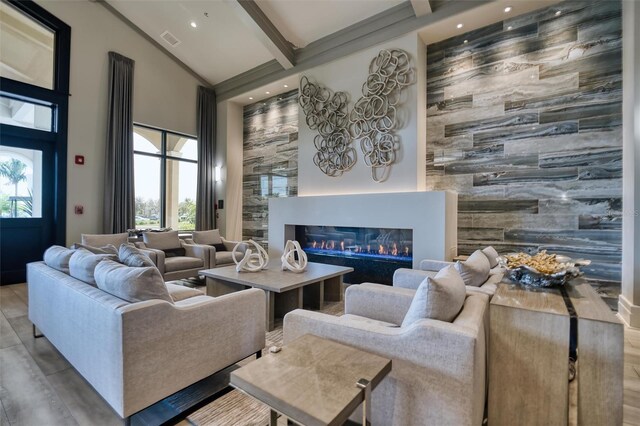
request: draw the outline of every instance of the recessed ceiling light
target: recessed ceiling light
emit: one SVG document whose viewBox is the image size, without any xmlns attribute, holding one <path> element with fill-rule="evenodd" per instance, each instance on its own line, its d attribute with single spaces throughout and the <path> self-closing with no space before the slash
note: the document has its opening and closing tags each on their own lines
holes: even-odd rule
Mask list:
<svg viewBox="0 0 640 426">
<path fill-rule="evenodd" d="M 459 29 L 463 27 L 463 25 L 464 24 L 460 23 L 458 24 L 457 25 L 458 30 Z"/>
<path fill-rule="evenodd" d="M 288 88 L 288 85 L 286 84 L 285 83 L 283 87 L 285 88 Z"/>
<path fill-rule="evenodd" d="M 253 100 L 253 97 L 249 97 L 249 100 Z"/>
<path fill-rule="evenodd" d="M 563 11 L 559 10 L 555 12 L 555 16 L 559 16 L 562 12 Z"/>
<path fill-rule="evenodd" d="M 266 91 L 265 94 L 267 94 L 267 95 L 271 93 L 268 91 Z"/>
<path fill-rule="evenodd" d="M 468 42 L 468 40 L 464 40 L 464 44 L 467 44 Z"/>
<path fill-rule="evenodd" d="M 197 23 L 195 21 L 191 21 L 193 22 L 190 22 L 190 26 L 193 28 L 196 28 L 197 27 Z"/>
<path fill-rule="evenodd" d="M 508 30 L 512 30 L 513 27 L 512 26 L 508 26 L 507 29 Z"/>
<path fill-rule="evenodd" d="M 505 13 L 509 13 L 512 9 L 512 7 L 510 6 L 506 6 L 508 7 L 505 7 L 504 11 Z"/>
</svg>

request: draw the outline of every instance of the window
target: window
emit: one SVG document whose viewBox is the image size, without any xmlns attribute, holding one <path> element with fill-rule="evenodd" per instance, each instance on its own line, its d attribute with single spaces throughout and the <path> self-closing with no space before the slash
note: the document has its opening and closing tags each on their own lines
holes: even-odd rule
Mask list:
<svg viewBox="0 0 640 426">
<path fill-rule="evenodd" d="M 0 123 L 15 126 L 47 131 L 52 131 L 52 124 L 53 110 L 51 106 L 45 106 L 4 96 L 0 96 Z"/>
<path fill-rule="evenodd" d="M 37 218 L 42 217 L 42 151 L 10 147 L 1 147 L 0 152 L 0 217 L 7 218 Z"/>
<path fill-rule="evenodd" d="M 134 148 L 135 200 L 136 212 L 135 223 L 137 229 L 168 227 L 178 230 L 195 230 L 197 174 L 197 141 L 194 137 L 138 125 L 134 125 Z"/>
<path fill-rule="evenodd" d="M 49 89 L 54 89 L 54 74 L 55 32 L 8 4 L 1 1 L 0 8 L 0 76 L 25 83 Z"/>
</svg>

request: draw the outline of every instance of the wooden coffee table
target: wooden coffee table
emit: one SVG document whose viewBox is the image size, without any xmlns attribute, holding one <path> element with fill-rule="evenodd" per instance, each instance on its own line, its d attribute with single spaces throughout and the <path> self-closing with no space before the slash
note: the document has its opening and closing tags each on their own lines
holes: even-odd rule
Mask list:
<svg viewBox="0 0 640 426">
<path fill-rule="evenodd" d="M 207 295 L 215 297 L 252 287 L 264 290 L 266 294 L 266 327 L 268 332 L 273 330 L 276 316 L 282 317 L 288 312 L 306 305 L 316 309 L 322 309 L 324 301 L 340 301 L 342 297 L 342 290 L 343 276 L 348 273 L 353 272 L 353 268 L 310 262 L 303 273 L 295 273 L 288 271 L 282 271 L 280 261 L 274 261 L 269 264 L 268 269 L 257 272 L 237 272 L 234 265 L 200 271 L 199 274 L 206 277 Z"/>
<path fill-rule="evenodd" d="M 231 373 L 230 385 L 271 407 L 270 425 L 277 425 L 277 412 L 298 423 L 307 426 L 334 425 L 342 425 L 363 401 L 363 424 L 370 424 L 370 393 L 392 369 L 391 360 L 336 342 L 311 335 L 305 335 L 282 347 L 280 352 L 268 354 Z"/>
</svg>

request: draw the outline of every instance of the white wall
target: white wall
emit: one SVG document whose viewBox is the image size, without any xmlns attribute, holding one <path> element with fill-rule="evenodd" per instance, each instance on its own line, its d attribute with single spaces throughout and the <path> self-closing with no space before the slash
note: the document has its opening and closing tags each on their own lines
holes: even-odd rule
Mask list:
<svg viewBox="0 0 640 426">
<path fill-rule="evenodd" d="M 622 274 L 622 288 L 619 304 L 619 312 L 623 319 L 631 326 L 640 328 L 640 82 L 637 78 L 640 74 L 640 28 L 638 24 L 640 20 L 640 4 L 631 0 L 624 0 L 623 5 L 623 81 L 624 85 L 623 102 L 623 251 Z"/>
<path fill-rule="evenodd" d="M 362 86 L 367 76 L 370 62 L 383 49 L 400 48 L 409 53 L 419 81 L 403 90 L 403 102 L 398 109 L 404 125 L 394 133 L 399 136 L 401 149 L 397 152 L 396 162 L 393 166 L 388 180 L 383 183 L 377 183 L 372 180 L 370 168 L 366 167 L 358 140 L 352 143 L 358 154 L 356 165 L 340 177 L 328 177 L 314 165 L 313 158 L 316 151 L 313 142 L 316 132 L 307 127 L 303 110 L 299 108 L 299 149 L 298 192 L 300 196 L 338 194 L 396 192 L 424 190 L 426 182 L 425 138 L 426 134 L 424 130 L 426 114 L 418 115 L 418 111 L 426 111 L 425 104 L 426 92 L 425 88 L 426 62 L 424 58 L 424 45 L 415 32 L 326 64 L 315 67 L 302 73 L 312 81 L 327 87 L 334 91 L 346 91 L 350 96 L 350 109 L 355 101 L 362 96 Z"/>
<path fill-rule="evenodd" d="M 71 55 L 69 116 L 67 194 L 67 244 L 78 241 L 81 233 L 102 233 L 104 168 L 107 110 L 108 82 L 108 51 L 115 51 L 135 60 L 134 97 L 134 121 L 189 134 L 196 135 L 196 101 L 198 80 L 178 65 L 165 54 L 98 3 L 87 1 L 35 1 L 71 27 Z M 85 155 L 85 166 L 76 166 L 73 161 L 75 155 Z M 74 215 L 74 207 L 78 203 L 85 207 L 83 215 Z"/>
</svg>

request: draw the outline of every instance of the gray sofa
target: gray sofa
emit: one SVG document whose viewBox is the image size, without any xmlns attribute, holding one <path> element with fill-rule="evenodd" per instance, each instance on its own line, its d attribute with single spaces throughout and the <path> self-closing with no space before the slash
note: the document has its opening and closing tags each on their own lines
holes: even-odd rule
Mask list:
<svg viewBox="0 0 640 426">
<path fill-rule="evenodd" d="M 394 273 L 393 278 L 393 287 L 416 290 L 424 279 L 428 276 L 434 277 L 438 271 L 447 266 L 455 264 L 452 262 L 427 260 L 421 262 L 421 269 L 417 270 L 404 268 L 397 269 Z M 499 268 L 493 268 L 490 273 L 486 281 L 478 287 L 470 286 L 466 286 L 468 292 L 477 292 L 485 294 L 492 297 L 496 290 L 498 284 L 502 281 L 504 274 L 503 270 Z M 362 284 L 371 285 L 368 282 Z"/>
<path fill-rule="evenodd" d="M 215 298 L 202 295 L 187 297 L 186 291 L 167 286 L 176 304 L 160 300 L 129 303 L 48 266 L 43 262 L 35 262 L 27 265 L 29 308 L 29 318 L 32 322 L 121 417 L 125 418 L 200 380 L 261 350 L 265 344 L 265 296 L 263 290 L 251 289 Z"/>
<path fill-rule="evenodd" d="M 372 393 L 372 425 L 435 425 L 478 426 L 482 424 L 485 399 L 486 355 L 485 324 L 488 318 L 488 295 L 468 292 L 462 309 L 451 323 L 429 319 L 422 319 L 408 326 L 400 326 L 413 300 L 414 290 L 378 285 L 353 285 L 348 287 L 345 296 L 345 315 L 338 317 L 311 311 L 297 310 L 288 313 L 284 319 L 284 344 L 307 333 L 333 340 L 392 359 L 392 371 Z"/>
</svg>

